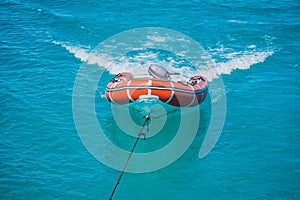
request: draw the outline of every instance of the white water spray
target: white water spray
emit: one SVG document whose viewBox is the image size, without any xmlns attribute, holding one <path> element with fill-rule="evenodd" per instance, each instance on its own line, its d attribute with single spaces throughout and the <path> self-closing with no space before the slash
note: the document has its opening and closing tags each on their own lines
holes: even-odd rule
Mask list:
<svg viewBox="0 0 300 200">
<path fill-rule="evenodd" d="M 249 45 L 249 51 L 237 52 L 230 52 L 224 53 L 224 48 L 220 49 L 211 49 L 208 54 L 213 56 L 219 53 L 218 57 L 226 58 L 227 62 L 223 61 L 219 62 L 215 59 L 212 59 L 211 66 L 202 66 L 198 69 L 193 69 L 187 66 L 183 66 L 179 68 L 174 66 L 181 63 L 177 60 L 171 57 L 163 60 L 159 60 L 157 53 L 151 52 L 143 52 L 131 57 L 124 56 L 120 58 L 113 58 L 108 55 L 102 54 L 98 55 L 93 52 L 88 48 L 77 46 L 73 46 L 66 43 L 61 42 L 53 41 L 54 44 L 61 46 L 71 53 L 77 58 L 84 62 L 86 62 L 89 64 L 96 64 L 100 67 L 104 67 L 106 69 L 112 74 L 116 74 L 120 72 L 125 71 L 131 72 L 135 74 L 141 74 L 145 73 L 145 69 L 152 63 L 158 63 L 162 66 L 166 67 L 169 71 L 176 72 L 180 73 L 186 77 L 190 77 L 196 74 L 200 73 L 206 77 L 210 81 L 218 77 L 223 74 L 231 74 L 234 70 L 238 69 L 243 70 L 249 69 L 253 65 L 263 62 L 270 56 L 275 52 L 271 51 L 255 51 L 255 45 Z M 160 37 L 158 42 L 164 42 Z M 153 39 L 158 40 L 157 37 Z"/>
</svg>

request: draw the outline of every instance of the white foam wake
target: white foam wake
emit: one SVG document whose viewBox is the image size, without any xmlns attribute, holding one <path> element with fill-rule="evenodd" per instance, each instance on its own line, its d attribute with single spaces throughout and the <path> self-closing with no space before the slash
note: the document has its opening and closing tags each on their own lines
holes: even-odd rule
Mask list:
<svg viewBox="0 0 300 200">
<path fill-rule="evenodd" d="M 269 51 L 265 52 L 243 52 L 243 54 L 235 57 L 233 57 L 226 62 L 215 62 L 215 67 L 208 68 L 200 72 L 210 81 L 218 77 L 223 74 L 231 74 L 233 70 L 240 69 L 240 70 L 244 70 L 248 69 L 253 65 L 257 64 L 258 63 L 264 62 L 267 57 L 271 56 L 274 52 L 272 51 Z"/>
<path fill-rule="evenodd" d="M 211 61 L 209 66 L 202 66 L 196 69 L 191 67 L 185 66 L 176 67 L 182 62 L 170 57 L 160 61 L 158 54 L 153 52 L 143 52 L 133 56 L 124 56 L 120 58 L 113 58 L 106 54 L 97 54 L 91 51 L 90 47 L 77 46 L 73 46 L 63 42 L 53 41 L 54 44 L 62 46 L 77 58 L 89 64 L 95 64 L 106 69 L 112 74 L 116 74 L 123 71 L 127 71 L 136 74 L 141 74 L 146 73 L 145 69 L 152 63 L 158 63 L 168 69 L 169 71 L 178 72 L 186 77 L 190 77 L 199 73 L 205 76 L 210 81 L 218 77 L 223 74 L 231 74 L 233 70 L 239 69 L 244 70 L 249 69 L 253 65 L 263 62 L 275 52 L 271 51 L 255 51 L 256 45 L 248 45 L 248 51 L 238 52 L 232 52 L 232 50 L 221 48 L 223 49 L 212 49 L 208 51 L 208 55 L 212 57 Z M 221 58 L 220 60 L 227 60 L 225 61 L 217 61 Z"/>
</svg>

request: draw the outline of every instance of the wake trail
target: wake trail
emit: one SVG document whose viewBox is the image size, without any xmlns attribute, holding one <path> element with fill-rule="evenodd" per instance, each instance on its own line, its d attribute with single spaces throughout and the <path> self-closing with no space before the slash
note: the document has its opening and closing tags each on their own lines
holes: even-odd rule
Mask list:
<svg viewBox="0 0 300 200">
<path fill-rule="evenodd" d="M 54 44 L 59 45 L 68 51 L 83 62 L 87 62 L 89 64 L 95 64 L 106 69 L 112 74 L 116 74 L 123 71 L 127 71 L 136 74 L 141 74 L 145 73 L 145 69 L 152 63 L 158 63 L 165 67 L 170 71 L 178 72 L 187 77 L 190 77 L 200 73 L 208 79 L 208 81 L 212 81 L 224 74 L 230 75 L 235 70 L 246 70 L 256 64 L 264 62 L 269 57 L 273 55 L 274 51 L 271 50 L 267 51 L 255 51 L 255 45 L 249 45 L 247 51 L 242 51 L 234 52 L 222 49 L 212 49 L 207 52 L 211 59 L 210 66 L 203 66 L 196 68 L 192 68 L 188 66 L 175 67 L 181 64 L 178 60 L 171 58 L 160 60 L 158 55 L 152 52 L 140 53 L 132 57 L 128 57 L 125 55 L 120 58 L 113 58 L 106 54 L 98 54 L 92 51 L 89 47 L 79 46 L 74 46 L 63 42 L 53 41 Z M 217 61 L 219 60 L 226 60 L 224 61 Z"/>
</svg>

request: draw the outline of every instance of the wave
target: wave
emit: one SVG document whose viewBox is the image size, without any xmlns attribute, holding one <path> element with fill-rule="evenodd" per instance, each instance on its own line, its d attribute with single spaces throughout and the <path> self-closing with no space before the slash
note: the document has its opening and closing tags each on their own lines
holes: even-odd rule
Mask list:
<svg viewBox="0 0 300 200">
<path fill-rule="evenodd" d="M 215 49 L 209 49 L 207 56 L 211 58 L 209 65 L 196 68 L 190 65 L 183 59 L 179 59 L 177 57 L 166 55 L 162 58 L 161 53 L 153 51 L 141 51 L 132 55 L 126 55 L 116 58 L 111 57 L 109 54 L 99 54 L 88 47 L 84 46 L 74 46 L 64 42 L 53 41 L 54 44 L 59 45 L 71 53 L 80 60 L 89 64 L 95 64 L 106 69 L 112 74 L 116 74 L 122 71 L 127 71 L 136 74 L 143 74 L 147 68 L 151 63 L 158 63 L 170 71 L 182 74 L 185 79 L 199 73 L 205 76 L 210 81 L 220 77 L 223 74 L 230 74 L 235 70 L 245 70 L 256 64 L 264 62 L 269 57 L 273 55 L 274 51 L 256 51 L 256 46 L 252 44 L 247 46 L 248 50 L 246 51 L 240 51 L 236 52 L 231 49 L 222 47 Z M 162 38 L 153 38 L 153 40 L 157 40 L 162 41 Z M 174 80 L 183 78 L 174 77 Z"/>
<path fill-rule="evenodd" d="M 259 52 L 249 52 L 245 51 L 247 52 L 241 52 L 237 53 L 240 55 L 232 56 L 236 53 L 230 53 L 226 56 L 230 57 L 228 56 L 232 57 L 226 62 L 217 62 L 215 63 L 215 67 L 207 69 L 206 69 L 201 73 L 210 81 L 211 81 L 216 78 L 223 74 L 231 74 L 232 72 L 233 71 L 237 69 L 244 70 L 248 69 L 253 65 L 264 62 L 269 56 L 273 55 L 274 51 L 269 51 L 263 52 L 265 51 Z"/>
</svg>

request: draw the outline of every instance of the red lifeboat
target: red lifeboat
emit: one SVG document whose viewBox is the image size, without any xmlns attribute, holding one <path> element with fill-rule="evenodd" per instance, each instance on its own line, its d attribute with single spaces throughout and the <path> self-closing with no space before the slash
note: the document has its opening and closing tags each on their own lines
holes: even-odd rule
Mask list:
<svg viewBox="0 0 300 200">
<path fill-rule="evenodd" d="M 208 84 L 207 80 L 203 76 L 197 75 L 192 77 L 186 82 L 179 82 L 171 81 L 171 75 L 179 75 L 176 73 L 170 73 L 163 68 L 157 65 L 151 64 L 148 70 L 150 76 L 148 77 L 138 78 L 133 76 L 131 72 L 123 72 L 116 75 L 108 84 L 106 90 L 106 96 L 109 101 L 116 104 L 127 104 L 138 100 L 150 98 L 155 98 L 160 100 L 160 101 L 173 106 L 184 107 L 190 107 L 195 106 L 199 104 L 204 101 L 207 95 L 208 89 Z"/>
</svg>

